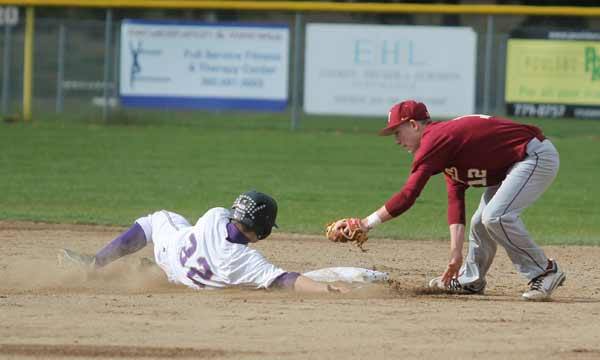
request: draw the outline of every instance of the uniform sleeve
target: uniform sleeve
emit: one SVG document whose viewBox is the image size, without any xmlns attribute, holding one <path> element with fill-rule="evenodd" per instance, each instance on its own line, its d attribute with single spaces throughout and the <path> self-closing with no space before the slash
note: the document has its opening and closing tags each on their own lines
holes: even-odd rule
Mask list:
<svg viewBox="0 0 600 360">
<path fill-rule="evenodd" d="M 425 166 L 421 166 L 412 172 L 401 191 L 395 194 L 385 203 L 385 207 L 389 214 L 395 217 L 403 213 L 411 207 L 414 203 L 432 174 L 430 170 Z"/>
<path fill-rule="evenodd" d="M 275 266 L 266 260 L 266 258 L 256 250 L 249 248 L 244 245 L 240 245 L 237 250 L 233 253 L 229 263 L 227 264 L 225 272 L 227 285 L 253 285 L 259 288 L 268 288 L 272 282 L 285 272 L 284 270 Z"/>
<path fill-rule="evenodd" d="M 389 214 L 395 217 L 400 215 L 412 206 L 423 189 L 430 177 L 442 171 L 447 163 L 456 146 L 456 141 L 451 137 L 447 135 L 423 138 L 419 149 L 414 159 L 410 176 L 400 192 L 396 193 L 385 203 L 385 207 Z"/>
<path fill-rule="evenodd" d="M 270 286 L 273 287 L 278 288 L 293 289 L 296 281 L 301 275 L 300 273 L 294 272 L 285 272 L 279 276 L 272 282 Z"/>
<path fill-rule="evenodd" d="M 456 224 L 465 224 L 465 192 L 468 186 L 459 182 L 455 181 L 447 175 L 445 177 L 447 187 L 448 201 L 448 211 L 447 216 L 449 225 Z"/>
</svg>

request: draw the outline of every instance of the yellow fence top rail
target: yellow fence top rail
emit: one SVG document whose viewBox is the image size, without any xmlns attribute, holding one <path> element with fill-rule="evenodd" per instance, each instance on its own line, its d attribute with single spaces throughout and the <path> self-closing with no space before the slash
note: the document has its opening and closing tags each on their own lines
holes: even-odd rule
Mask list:
<svg viewBox="0 0 600 360">
<path fill-rule="evenodd" d="M 243 0 L 229 1 L 207 0 L 55 0 L 0 0 L 0 5 L 70 7 L 123 8 L 191 9 L 277 11 L 326 12 L 351 12 L 400 13 L 476 14 L 503 15 L 534 15 L 557 16 L 600 16 L 600 7 L 545 6 L 505 5 L 456 5 L 444 4 L 380 3 L 341 3 L 322 1 L 253 1 Z"/>
</svg>

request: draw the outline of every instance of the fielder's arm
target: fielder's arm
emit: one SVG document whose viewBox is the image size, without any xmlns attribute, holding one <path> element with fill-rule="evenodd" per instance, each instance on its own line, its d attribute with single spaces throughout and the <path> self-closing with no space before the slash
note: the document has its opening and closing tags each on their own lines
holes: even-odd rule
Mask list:
<svg viewBox="0 0 600 360">
<path fill-rule="evenodd" d="M 365 218 L 361 219 L 361 223 L 363 227 L 370 230 L 372 228 L 377 225 L 385 222 L 393 218 L 393 217 L 388 211 L 384 205 L 372 214 Z"/>
<path fill-rule="evenodd" d="M 447 268 L 442 276 L 442 280 L 446 286 L 449 284 L 452 278 L 457 278 L 460 268 L 462 265 L 463 259 L 462 250 L 464 242 L 465 232 L 465 224 L 449 224 L 450 236 L 450 259 Z"/>
</svg>

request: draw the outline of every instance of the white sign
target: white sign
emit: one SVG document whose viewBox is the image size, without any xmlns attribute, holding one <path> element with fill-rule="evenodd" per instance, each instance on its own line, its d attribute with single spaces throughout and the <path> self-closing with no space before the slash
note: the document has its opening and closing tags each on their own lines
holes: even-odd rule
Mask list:
<svg viewBox="0 0 600 360">
<path fill-rule="evenodd" d="M 308 113 L 322 114 L 367 115 L 386 116 L 390 106 L 403 99 L 415 99 L 426 103 L 432 116 L 451 116 L 474 113 L 475 109 L 476 35 L 471 28 L 459 27 L 397 26 L 376 25 L 308 24 L 306 34 L 304 110 Z"/>
<path fill-rule="evenodd" d="M 17 25 L 19 20 L 19 11 L 17 7 L 13 6 L 3 6 L 5 7 L 0 6 L 0 26 L 8 25 L 11 26 Z"/>
<path fill-rule="evenodd" d="M 285 25 L 267 25 L 203 23 L 177 23 L 128 20 L 122 24 L 121 39 L 120 94 L 123 105 L 138 106 L 216 108 L 240 108 L 282 110 L 287 106 L 288 76 L 289 28 Z"/>
</svg>

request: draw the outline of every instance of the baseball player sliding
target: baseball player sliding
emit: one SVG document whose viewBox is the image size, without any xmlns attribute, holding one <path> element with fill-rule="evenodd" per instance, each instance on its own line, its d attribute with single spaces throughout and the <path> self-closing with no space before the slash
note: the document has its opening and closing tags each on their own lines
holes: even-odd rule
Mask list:
<svg viewBox="0 0 600 360">
<path fill-rule="evenodd" d="M 472 115 L 462 116 L 446 122 L 431 122 L 427 108 L 422 102 L 407 100 L 393 106 L 389 112 L 387 126 L 380 131 L 380 135 L 394 135 L 397 143 L 414 156 L 410 174 L 401 191 L 395 194 L 380 208 L 364 219 L 351 218 L 337 221 L 333 227 L 338 233 L 347 236 L 357 230 L 364 232 L 403 213 L 411 207 L 431 176 L 443 172 L 446 180 L 448 199 L 448 219 L 450 234 L 450 259 L 446 269 L 441 276 L 430 281 L 429 286 L 435 287 L 462 294 L 482 294 L 486 285 L 486 275 L 492 263 L 499 243 L 505 249 L 517 271 L 529 280 L 530 288 L 521 296 L 527 300 L 541 300 L 549 298 L 554 290 L 563 283 L 566 277 L 555 260 L 548 259 L 541 248 L 532 240 L 519 215 L 538 199 L 553 181 L 558 171 L 559 157 L 556 149 L 538 127 L 520 124 L 499 117 L 483 115 Z M 465 232 L 465 190 L 470 186 L 486 188 L 479 205 L 471 220 L 468 252 L 464 265 L 462 251 Z M 336 241 L 336 237 L 327 233 L 330 239 Z"/>
<path fill-rule="evenodd" d="M 77 264 L 93 270 L 100 268 L 121 257 L 138 251 L 148 243 L 153 243 L 156 263 L 161 267 L 171 282 L 183 284 L 195 289 L 208 288 L 218 288 L 240 285 L 249 285 L 259 288 L 286 288 L 301 292 L 322 293 L 351 291 L 348 287 L 317 282 L 295 272 L 287 272 L 269 263 L 257 250 L 251 249 L 248 245 L 268 237 L 276 225 L 277 203 L 272 197 L 258 191 L 249 191 L 238 196 L 230 209 L 218 207 L 208 210 L 192 227 L 182 215 L 163 210 L 137 219 L 131 227 L 103 248 L 94 256 L 77 253 L 66 248 L 59 253 L 59 260 Z"/>
</svg>

